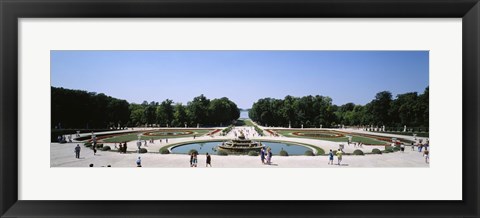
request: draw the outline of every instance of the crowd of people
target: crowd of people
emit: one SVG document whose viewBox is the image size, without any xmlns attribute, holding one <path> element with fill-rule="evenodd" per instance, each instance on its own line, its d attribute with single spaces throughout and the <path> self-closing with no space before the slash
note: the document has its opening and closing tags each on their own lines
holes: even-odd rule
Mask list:
<svg viewBox="0 0 480 218">
<path fill-rule="evenodd" d="M 126 154 L 127 150 L 127 143 L 125 142 L 121 143 L 119 143 L 118 148 L 116 142 L 114 145 L 116 149 L 117 149 L 119 153 L 123 153 Z"/>
<path fill-rule="evenodd" d="M 190 157 L 190 167 L 197 167 L 198 165 L 198 155 L 200 155 L 196 152 L 191 152 Z M 206 153 L 206 167 L 212 167 L 211 160 L 211 155 L 208 153 Z"/>
<path fill-rule="evenodd" d="M 343 153 L 342 149 L 339 149 L 334 153 L 331 148 L 328 155 L 329 159 L 328 164 L 330 165 L 334 165 L 334 156 L 338 157 L 337 158 L 337 165 L 339 165 L 340 167 L 343 157 Z"/>
<path fill-rule="evenodd" d="M 72 135 L 69 135 L 68 137 L 64 135 L 60 135 L 57 137 L 57 141 L 60 143 L 70 143 L 74 142 L 72 140 Z"/>
<path fill-rule="evenodd" d="M 412 151 L 415 151 L 416 148 L 420 154 L 423 150 L 423 157 L 425 158 L 425 162 L 428 163 L 429 163 L 429 141 L 428 139 L 423 143 L 422 139 L 417 142 L 412 144 Z"/>
<path fill-rule="evenodd" d="M 260 151 L 260 156 L 262 164 L 264 164 L 271 165 L 272 157 L 273 155 L 270 147 L 269 146 L 266 150 L 265 147 L 263 147 Z"/>
</svg>

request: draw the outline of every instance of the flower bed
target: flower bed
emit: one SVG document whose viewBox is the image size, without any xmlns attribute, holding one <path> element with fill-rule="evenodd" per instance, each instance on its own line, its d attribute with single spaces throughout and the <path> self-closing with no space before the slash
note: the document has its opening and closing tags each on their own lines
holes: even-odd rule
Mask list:
<svg viewBox="0 0 480 218">
<path fill-rule="evenodd" d="M 191 131 L 187 131 L 169 130 L 155 130 L 157 131 L 152 131 L 143 133 L 144 136 L 176 136 L 187 135 L 191 135 L 195 132 Z"/>
<path fill-rule="evenodd" d="M 209 136 L 211 136 L 221 131 L 220 129 L 215 129 L 215 130 L 207 134 Z"/>
<path fill-rule="evenodd" d="M 330 131 L 306 130 L 308 131 L 296 132 L 291 133 L 296 136 L 304 137 L 323 138 L 337 138 L 344 137 L 345 135 L 331 131 Z"/>
<path fill-rule="evenodd" d="M 278 138 L 279 134 L 274 131 L 270 129 L 265 130 L 272 135 L 275 136 L 277 136 Z"/>
</svg>

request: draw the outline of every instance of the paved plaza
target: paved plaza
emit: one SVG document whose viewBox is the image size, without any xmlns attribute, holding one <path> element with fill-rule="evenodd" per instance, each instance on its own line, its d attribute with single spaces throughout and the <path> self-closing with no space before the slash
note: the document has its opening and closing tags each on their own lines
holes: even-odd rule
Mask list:
<svg viewBox="0 0 480 218">
<path fill-rule="evenodd" d="M 184 154 L 162 154 L 158 153 L 160 148 L 170 145 L 174 145 L 179 143 L 209 141 L 225 141 L 235 137 L 235 133 L 238 135 L 241 131 L 245 133 L 250 130 L 245 136 L 249 139 L 256 140 L 277 141 L 308 144 L 321 148 L 328 154 L 330 149 L 337 150 L 340 144 L 345 144 L 344 152 L 350 153 L 357 149 L 364 151 L 365 153 L 370 152 L 374 147 L 384 151 L 385 146 L 381 146 L 365 145 L 361 148 L 356 147 L 352 144 L 348 145 L 344 143 L 314 139 L 267 135 L 259 137 L 252 127 L 247 127 L 243 126 L 234 128 L 226 135 L 221 137 L 221 131 L 208 137 L 207 135 L 196 137 L 170 138 L 168 142 L 156 140 L 152 143 L 147 143 L 147 147 L 142 144 L 142 148 L 147 148 L 148 153 L 140 154 L 136 153 L 137 149 L 136 141 L 128 142 L 128 154 L 122 154 L 115 151 L 104 151 L 98 150 L 96 155 L 93 154 L 93 150 L 84 146 L 82 142 L 64 143 L 66 144 L 55 143 L 51 143 L 51 167 L 88 167 L 91 163 L 96 167 L 105 167 L 109 165 L 112 167 L 136 167 L 135 161 L 141 156 L 143 167 L 162 167 L 173 168 L 190 167 L 189 161 L 191 156 Z M 412 151 L 411 146 L 406 146 L 405 152 L 383 153 L 385 154 L 367 154 L 363 156 L 347 155 L 343 155 L 343 160 L 341 165 L 328 165 L 328 155 L 312 156 L 278 156 L 274 155 L 272 159 L 272 165 L 265 165 L 261 163 L 259 156 L 236 155 L 222 156 L 212 154 L 212 166 L 216 168 L 303 168 L 346 167 L 352 168 L 359 167 L 429 167 L 424 158 L 423 153 L 416 151 Z M 201 154 L 198 157 L 198 167 L 202 168 L 205 167 L 206 156 Z M 74 155 L 74 147 L 80 143 L 81 149 L 80 159 L 76 159 Z M 406 136 L 398 136 L 378 133 L 377 135 L 408 138 L 412 140 L 414 137 Z M 115 150 L 115 143 L 104 143 L 104 145 L 108 145 Z M 362 132 L 361 130 L 357 130 L 345 129 L 346 132 Z M 125 132 L 137 131 L 143 129 L 126 130 Z M 336 156 L 333 163 L 337 163 Z M 367 132 L 371 135 L 376 133 Z"/>
</svg>

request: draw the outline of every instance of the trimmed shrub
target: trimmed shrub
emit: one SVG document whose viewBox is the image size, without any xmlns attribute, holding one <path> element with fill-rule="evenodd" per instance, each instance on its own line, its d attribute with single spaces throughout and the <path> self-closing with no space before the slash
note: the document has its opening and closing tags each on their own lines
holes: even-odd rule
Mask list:
<svg viewBox="0 0 480 218">
<path fill-rule="evenodd" d="M 261 136 L 263 136 L 264 135 L 263 130 L 259 128 L 259 127 L 255 125 L 254 128 L 257 133 Z"/>
<path fill-rule="evenodd" d="M 197 150 L 193 149 L 191 149 L 188 153 L 189 155 L 194 154 L 194 153 L 198 155 L 199 154 Z"/>
<path fill-rule="evenodd" d="M 385 147 L 385 152 L 386 150 L 389 154 L 390 153 L 394 151 L 394 148 L 390 146 L 389 147 Z"/>
<path fill-rule="evenodd" d="M 364 155 L 364 152 L 362 150 L 356 149 L 355 151 L 354 149 L 353 155 Z"/>
<path fill-rule="evenodd" d="M 165 148 L 162 148 L 158 151 L 162 154 L 170 154 L 170 151 L 169 150 Z"/>
<path fill-rule="evenodd" d="M 222 130 L 222 133 L 225 135 L 229 133 L 233 128 L 235 126 L 231 125 L 226 128 Z"/>
<path fill-rule="evenodd" d="M 140 148 L 139 153 L 146 153 L 149 151 L 145 148 Z"/>
<path fill-rule="evenodd" d="M 317 148 L 317 155 L 324 155 L 325 153 L 325 151 L 323 149 L 319 148 Z"/>
<path fill-rule="evenodd" d="M 374 148 L 373 150 L 372 148 L 372 153 L 375 154 L 382 154 L 381 150 L 380 150 L 376 148 Z"/>
<path fill-rule="evenodd" d="M 103 151 L 107 151 L 111 150 L 111 147 L 109 146 L 104 146 L 100 149 Z"/>
<path fill-rule="evenodd" d="M 393 146 L 393 151 L 400 151 L 402 149 L 399 147 L 395 146 L 394 148 Z"/>
<path fill-rule="evenodd" d="M 307 156 L 315 156 L 313 152 L 314 151 L 308 150 L 306 151 L 305 151 L 304 155 Z"/>
<path fill-rule="evenodd" d="M 88 142 L 83 144 L 85 145 L 83 146 L 87 147 L 91 147 L 92 145 L 93 144 Z"/>
<path fill-rule="evenodd" d="M 279 152 L 279 156 L 290 156 L 287 154 L 289 153 L 284 150 L 282 150 Z"/>
<path fill-rule="evenodd" d="M 248 154 L 248 156 L 257 156 L 260 154 L 258 152 L 254 151 L 249 151 Z"/>
<path fill-rule="evenodd" d="M 228 154 L 228 153 L 222 150 L 218 150 L 217 153 L 217 155 L 223 156 L 227 156 Z"/>
<path fill-rule="evenodd" d="M 103 144 L 96 144 L 96 148 L 103 148 Z"/>
</svg>

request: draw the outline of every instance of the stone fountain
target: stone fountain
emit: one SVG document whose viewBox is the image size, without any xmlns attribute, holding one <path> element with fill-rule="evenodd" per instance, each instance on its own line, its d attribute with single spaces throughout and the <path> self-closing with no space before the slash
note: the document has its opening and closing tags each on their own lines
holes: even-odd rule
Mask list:
<svg viewBox="0 0 480 218">
<path fill-rule="evenodd" d="M 245 138 L 243 132 L 241 132 L 238 138 L 224 142 L 220 145 L 217 148 L 232 152 L 238 152 L 245 153 L 249 151 L 258 151 L 264 147 L 260 142 L 256 142 Z"/>
</svg>

